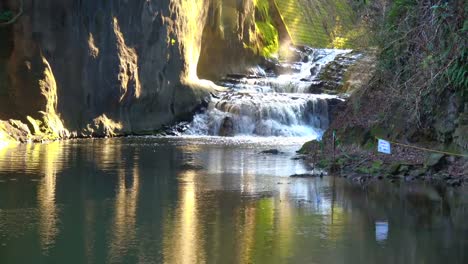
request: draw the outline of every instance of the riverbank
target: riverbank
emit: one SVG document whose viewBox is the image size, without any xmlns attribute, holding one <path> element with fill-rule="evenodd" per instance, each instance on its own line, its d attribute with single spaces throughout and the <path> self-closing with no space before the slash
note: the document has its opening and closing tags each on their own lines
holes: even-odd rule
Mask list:
<svg viewBox="0 0 468 264">
<path fill-rule="evenodd" d="M 334 113 L 328 113 L 332 120 L 321 142 L 307 143 L 301 151 L 311 163 L 361 183 L 387 178 L 392 182 L 407 181 L 421 181 L 458 187 L 467 184 L 468 166 L 468 111 L 466 59 L 467 43 L 459 40 L 464 36 L 463 20 L 466 12 L 461 7 L 463 1 L 435 1 L 432 6 L 422 2 L 409 5 L 398 2 L 390 2 L 388 13 L 372 14 L 376 10 L 386 10 L 373 3 L 363 9 L 375 20 L 376 40 L 375 61 L 372 67 L 364 67 L 357 76 L 362 76 L 363 71 L 369 73 L 367 80 L 354 90 L 343 89 L 347 86 L 338 86 L 337 90 L 350 94 L 347 102 Z M 400 144 L 392 144 L 392 155 L 377 153 L 377 138 L 386 139 Z M 432 36 L 429 40 L 424 36 Z"/>
<path fill-rule="evenodd" d="M 369 184 L 374 181 L 387 180 L 393 183 L 406 182 L 417 182 L 458 187 L 468 184 L 468 158 L 427 151 L 406 146 L 396 145 L 392 145 L 392 154 L 377 153 L 377 139 L 370 140 L 365 147 L 357 144 L 342 144 L 337 138 L 334 149 L 333 144 L 332 133 L 327 133 L 321 142 L 315 141 L 307 142 L 298 152 L 304 159 L 315 167 L 326 170 L 330 173 L 340 177 L 347 178 L 356 183 L 363 185 Z"/>
</svg>

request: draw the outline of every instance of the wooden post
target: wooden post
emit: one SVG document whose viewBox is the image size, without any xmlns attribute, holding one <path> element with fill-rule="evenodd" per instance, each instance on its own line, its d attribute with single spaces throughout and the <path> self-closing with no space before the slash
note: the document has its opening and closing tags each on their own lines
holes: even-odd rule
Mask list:
<svg viewBox="0 0 468 264">
<path fill-rule="evenodd" d="M 336 149 L 336 131 L 333 131 L 333 135 L 332 137 L 333 143 L 332 148 L 333 146 L 333 164 L 337 163 L 336 162 L 336 157 L 335 153 Z"/>
</svg>

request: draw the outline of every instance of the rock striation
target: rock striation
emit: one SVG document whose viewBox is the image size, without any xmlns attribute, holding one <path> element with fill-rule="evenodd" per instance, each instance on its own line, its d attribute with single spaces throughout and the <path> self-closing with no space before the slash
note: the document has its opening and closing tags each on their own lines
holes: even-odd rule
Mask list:
<svg viewBox="0 0 468 264">
<path fill-rule="evenodd" d="M 212 83 L 198 78 L 198 72 L 212 73 L 209 67 L 236 65 L 250 61 L 247 57 L 255 58 L 255 52 L 247 48 L 255 42 L 261 46 L 261 39 L 256 37 L 255 16 L 255 0 L 205 0 L 201 1 L 185 0 L 121 0 L 101 1 L 87 0 L 73 1 L 51 0 L 38 1 L 26 0 L 6 0 L 1 2 L 0 10 L 23 10 L 22 14 L 14 24 L 0 27 L 0 117 L 2 121 L 0 129 L 5 136 L 19 141 L 94 136 L 108 136 L 151 133 L 164 125 L 190 118 L 194 110 L 208 98 L 210 92 L 218 87 Z M 224 60 L 220 55 L 229 52 L 230 56 Z M 202 40 L 210 45 L 201 46 Z M 200 60 L 205 64 L 198 66 Z"/>
</svg>

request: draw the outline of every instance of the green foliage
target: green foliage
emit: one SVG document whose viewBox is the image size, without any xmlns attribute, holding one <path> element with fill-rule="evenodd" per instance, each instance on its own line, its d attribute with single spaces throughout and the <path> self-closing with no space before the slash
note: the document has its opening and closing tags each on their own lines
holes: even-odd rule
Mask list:
<svg viewBox="0 0 468 264">
<path fill-rule="evenodd" d="M 279 48 L 279 37 L 277 29 L 270 23 L 266 22 L 256 22 L 256 26 L 260 33 L 262 37 L 263 47 L 264 48 L 260 50 L 260 55 L 264 56 L 265 57 L 270 57 L 274 54 L 278 52 Z"/>
<path fill-rule="evenodd" d="M 357 168 L 357 172 L 364 174 L 376 174 L 380 172 L 381 172 L 382 168 L 383 162 L 379 160 L 375 160 L 370 167 L 366 166 L 361 166 Z"/>
<path fill-rule="evenodd" d="M 468 96 L 468 91 L 466 90 L 468 86 L 468 63 L 467 65 L 468 57 L 468 49 L 465 47 L 457 58 L 454 59 L 454 61 L 446 71 L 446 76 L 450 83 L 456 87 L 461 93 L 463 97 Z M 464 26 L 463 33 L 466 37 L 467 31 Z M 464 22 L 467 24 L 467 21 Z"/>
<path fill-rule="evenodd" d="M 381 160 L 377 160 L 373 162 L 371 167 L 372 171 L 377 172 L 382 168 L 383 162 Z"/>
<path fill-rule="evenodd" d="M 299 45 L 309 45 L 314 47 L 331 48 L 352 48 L 367 47 L 369 32 L 366 23 L 359 19 L 352 7 L 356 5 L 360 6 L 368 1 L 359 0 L 360 3 L 348 0 L 316 0 L 312 1 L 306 0 L 274 0 L 277 6 L 294 44 Z"/>
<path fill-rule="evenodd" d="M 394 24 L 393 25 L 397 23 L 399 19 L 404 18 L 408 11 L 410 11 L 415 7 L 417 3 L 416 0 L 394 0 L 393 4 L 389 13 L 389 16 L 390 24 Z"/>
<path fill-rule="evenodd" d="M 270 57 L 274 54 L 278 52 L 279 48 L 279 35 L 278 31 L 274 25 L 273 21 L 270 15 L 270 5 L 268 0 L 254 0 L 256 11 L 256 22 L 255 22 L 257 30 L 259 33 L 261 43 L 260 48 L 258 51 L 261 56 L 266 57 Z"/>
<path fill-rule="evenodd" d="M 330 160 L 326 159 L 322 159 L 317 163 L 317 167 L 325 169 L 329 168 L 330 164 Z"/>
<path fill-rule="evenodd" d="M 425 1 L 407 0 L 394 0 L 384 23 L 383 33 L 380 39 L 382 50 L 380 61 L 379 77 L 381 82 L 389 84 L 391 92 L 389 98 L 395 106 L 406 110 L 408 124 L 416 124 L 420 128 L 430 128 L 434 122 L 438 108 L 443 107 L 445 95 L 450 94 L 454 91 L 466 98 L 466 89 L 468 85 L 467 66 L 467 43 L 466 38 L 468 25 L 465 19 L 468 14 L 468 10 L 465 6 L 464 0 L 429 0 Z"/>
</svg>

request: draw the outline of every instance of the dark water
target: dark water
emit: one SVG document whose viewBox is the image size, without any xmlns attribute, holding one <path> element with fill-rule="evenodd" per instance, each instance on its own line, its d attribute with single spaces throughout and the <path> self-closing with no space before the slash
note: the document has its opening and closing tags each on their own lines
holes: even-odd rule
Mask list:
<svg viewBox="0 0 468 264">
<path fill-rule="evenodd" d="M 384 183 L 362 188 L 333 177 L 318 179 L 290 179 L 288 175 L 305 172 L 307 168 L 302 162 L 291 159 L 299 143 L 280 140 L 175 139 L 135 138 L 59 142 L 48 144 L 25 145 L 0 148 L 0 263 L 288 263 L 468 263 L 468 203 L 467 190 L 440 189 L 419 185 L 400 186 Z M 279 155 L 258 155 L 259 151 L 267 149 L 274 145 L 287 153 Z"/>
</svg>

